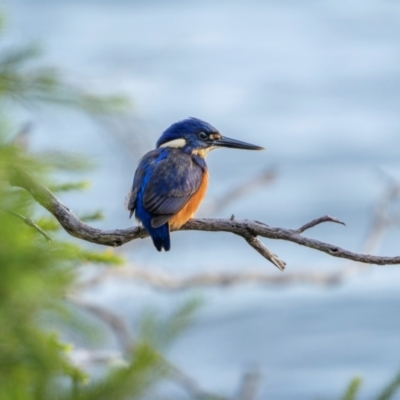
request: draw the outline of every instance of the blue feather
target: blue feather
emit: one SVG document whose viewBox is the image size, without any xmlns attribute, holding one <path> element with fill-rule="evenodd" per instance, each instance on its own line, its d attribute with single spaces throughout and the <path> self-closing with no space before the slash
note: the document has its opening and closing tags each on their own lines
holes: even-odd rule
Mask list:
<svg viewBox="0 0 400 400">
<path fill-rule="evenodd" d="M 145 228 L 148 232 L 152 239 L 154 244 L 158 251 L 161 251 L 163 247 L 166 251 L 170 251 L 170 235 L 168 223 L 166 223 L 161 226 L 157 228 L 152 227 L 151 221 L 154 216 L 146 210 L 143 205 L 143 189 L 139 192 L 136 204 L 136 211 L 135 215 L 142 223 Z"/>
<path fill-rule="evenodd" d="M 143 199 L 145 191 L 152 175 L 153 164 L 155 164 L 166 158 L 167 155 L 165 151 L 157 152 L 157 157 L 151 157 L 143 158 L 140 167 L 140 173 L 134 178 L 133 189 L 137 191 L 137 196 L 134 202 L 133 208 L 136 210 L 135 215 L 137 219 L 141 221 L 144 227 L 148 232 L 152 239 L 154 244 L 158 251 L 161 251 L 163 247 L 166 251 L 170 250 L 170 236 L 168 223 L 166 223 L 161 226 L 154 228 L 151 223 L 153 216 L 144 206 L 144 202 Z"/>
</svg>

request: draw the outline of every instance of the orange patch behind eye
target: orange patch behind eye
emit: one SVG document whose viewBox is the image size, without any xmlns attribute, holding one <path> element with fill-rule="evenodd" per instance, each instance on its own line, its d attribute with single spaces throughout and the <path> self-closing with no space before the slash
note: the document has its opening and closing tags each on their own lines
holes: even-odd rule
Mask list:
<svg viewBox="0 0 400 400">
<path fill-rule="evenodd" d="M 208 171 L 205 171 L 202 182 L 198 190 L 191 198 L 181 210 L 169 220 L 169 227 L 174 230 L 178 229 L 194 216 L 205 196 L 207 191 L 209 179 Z"/>
</svg>

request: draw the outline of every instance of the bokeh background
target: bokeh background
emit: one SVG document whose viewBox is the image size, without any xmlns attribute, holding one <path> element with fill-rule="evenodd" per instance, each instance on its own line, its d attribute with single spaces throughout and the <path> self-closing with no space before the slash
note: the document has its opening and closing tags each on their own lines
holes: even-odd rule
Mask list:
<svg viewBox="0 0 400 400">
<path fill-rule="evenodd" d="M 208 199 L 198 215 L 255 219 L 273 226 L 296 228 L 315 217 L 330 214 L 346 222 L 347 227 L 328 223 L 305 234 L 356 251 L 361 251 L 371 224 L 374 207 L 391 179 L 400 179 L 400 3 L 394 0 L 264 1 L 118 1 L 5 0 L 2 7 L 7 17 L 7 40 L 10 45 L 39 42 L 46 51 L 43 62 L 60 67 L 68 78 L 90 90 L 102 93 L 116 92 L 129 95 L 135 104 L 132 113 L 121 120 L 91 120 L 74 111 L 11 108 L 8 112 L 31 124 L 30 142 L 33 149 L 57 149 L 78 151 L 95 161 L 97 168 L 86 175 L 93 187 L 86 194 L 61 196 L 62 201 L 76 212 L 102 208 L 108 218 L 96 225 L 105 228 L 129 227 L 136 222 L 128 220 L 124 204 L 140 154 L 152 149 L 158 137 L 171 123 L 192 115 L 214 124 L 225 135 L 264 146 L 267 151 L 255 153 L 226 150 L 212 153 L 208 158 L 211 177 Z M 337 399 L 352 376 L 361 375 L 365 380 L 362 396 L 367 400 L 400 368 L 399 266 L 369 268 L 333 288 L 309 284 L 260 286 L 256 284 L 177 291 L 156 290 L 142 283 L 110 281 L 87 294 L 90 300 L 117 310 L 132 322 L 143 307 L 172 308 L 183 299 L 199 293 L 206 301 L 196 323 L 169 351 L 170 358 L 207 390 L 232 395 L 245 370 L 256 369 L 263 375 L 259 399 Z M 243 272 L 268 270 L 272 274 L 282 274 L 234 235 L 194 232 L 173 233 L 171 253 L 156 253 L 149 239 L 135 241 L 119 249 L 133 265 L 178 276 L 215 271 Z M 349 263 L 290 243 L 269 241 L 265 244 L 288 263 L 286 273 L 304 271 L 332 272 L 346 267 Z M 270 184 L 213 212 L 213 201 L 266 168 L 275 168 L 278 177 Z M 387 233 L 377 254 L 400 255 L 399 232 L 394 225 Z M 394 219 L 399 205 L 393 204 L 390 209 Z"/>
</svg>

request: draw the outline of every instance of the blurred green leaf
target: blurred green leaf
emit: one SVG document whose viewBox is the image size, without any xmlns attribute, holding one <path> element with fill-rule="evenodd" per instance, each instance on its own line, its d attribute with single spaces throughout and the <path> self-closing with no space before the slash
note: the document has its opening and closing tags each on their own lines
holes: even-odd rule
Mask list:
<svg viewBox="0 0 400 400">
<path fill-rule="evenodd" d="M 67 192 L 72 191 L 81 190 L 85 190 L 89 188 L 90 186 L 90 182 L 86 180 L 82 181 L 76 182 L 70 182 L 59 184 L 49 184 L 48 187 L 53 193 Z"/>
<path fill-rule="evenodd" d="M 59 223 L 55 218 L 51 216 L 52 217 L 41 217 L 41 218 L 37 220 L 37 223 L 43 230 L 48 231 L 58 231 L 61 229 L 61 225 Z"/>
<path fill-rule="evenodd" d="M 161 316 L 159 311 L 153 310 L 146 310 L 139 323 L 139 331 L 140 337 L 146 338 L 147 341 L 157 348 L 161 350 L 169 346 L 174 339 L 185 330 L 188 326 L 192 325 L 195 313 L 199 309 L 203 302 L 200 298 L 192 298 L 179 307 L 168 316 Z"/>
<path fill-rule="evenodd" d="M 96 221 L 104 219 L 104 215 L 102 211 L 101 210 L 97 210 L 89 213 L 81 214 L 80 213 L 79 218 L 80 220 L 86 222 Z"/>
<path fill-rule="evenodd" d="M 118 95 L 99 96 L 92 93 L 88 93 L 79 87 L 68 82 L 61 72 L 57 68 L 40 65 L 39 60 L 41 53 L 39 46 L 35 45 L 28 45 L 21 48 L 4 49 L 0 53 L 0 98 L 7 100 L 14 100 L 29 106 L 36 105 L 40 103 L 48 103 L 74 107 L 87 113 L 98 114 L 112 114 L 125 112 L 132 107 L 130 100 L 126 96 Z"/>
<path fill-rule="evenodd" d="M 400 385 L 400 373 L 398 373 L 392 381 L 384 388 L 382 392 L 378 395 L 377 400 L 389 400 L 394 398 L 395 394 L 399 391 Z"/>
<path fill-rule="evenodd" d="M 126 111 L 132 107 L 131 101 L 126 97 L 121 95 L 103 96 L 102 97 L 89 94 L 81 94 L 77 96 L 77 106 L 83 110 L 89 113 L 95 114 L 112 113 L 121 113 Z"/>
<path fill-rule="evenodd" d="M 342 400 L 356 400 L 356 397 L 359 391 L 362 384 L 362 378 L 358 377 L 354 377 L 350 382 L 345 394 L 342 398 Z"/>
<path fill-rule="evenodd" d="M 122 265 L 125 263 L 125 259 L 121 256 L 115 254 L 114 249 L 109 248 L 105 250 L 101 251 L 91 251 L 84 249 L 81 247 L 77 246 L 76 249 L 77 258 L 84 262 L 99 263 L 111 265 Z"/>
<path fill-rule="evenodd" d="M 53 170 L 58 169 L 62 171 L 74 171 L 81 172 L 93 167 L 94 165 L 93 161 L 88 158 L 81 155 L 82 154 L 60 152 L 58 151 L 49 151 L 45 152 L 41 152 L 36 155 L 41 158 L 46 165 L 50 165 Z"/>
</svg>

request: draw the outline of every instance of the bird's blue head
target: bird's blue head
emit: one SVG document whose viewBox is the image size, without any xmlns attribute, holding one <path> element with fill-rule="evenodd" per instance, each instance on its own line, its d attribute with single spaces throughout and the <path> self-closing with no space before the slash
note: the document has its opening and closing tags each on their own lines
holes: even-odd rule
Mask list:
<svg viewBox="0 0 400 400">
<path fill-rule="evenodd" d="M 196 118 L 188 118 L 173 124 L 165 131 L 163 133 L 157 142 L 156 147 L 158 148 L 163 147 L 178 148 L 189 154 L 196 154 L 204 158 L 209 151 L 222 147 L 255 150 L 262 150 L 263 148 L 258 146 L 222 136 L 216 128 L 206 122 Z"/>
</svg>

